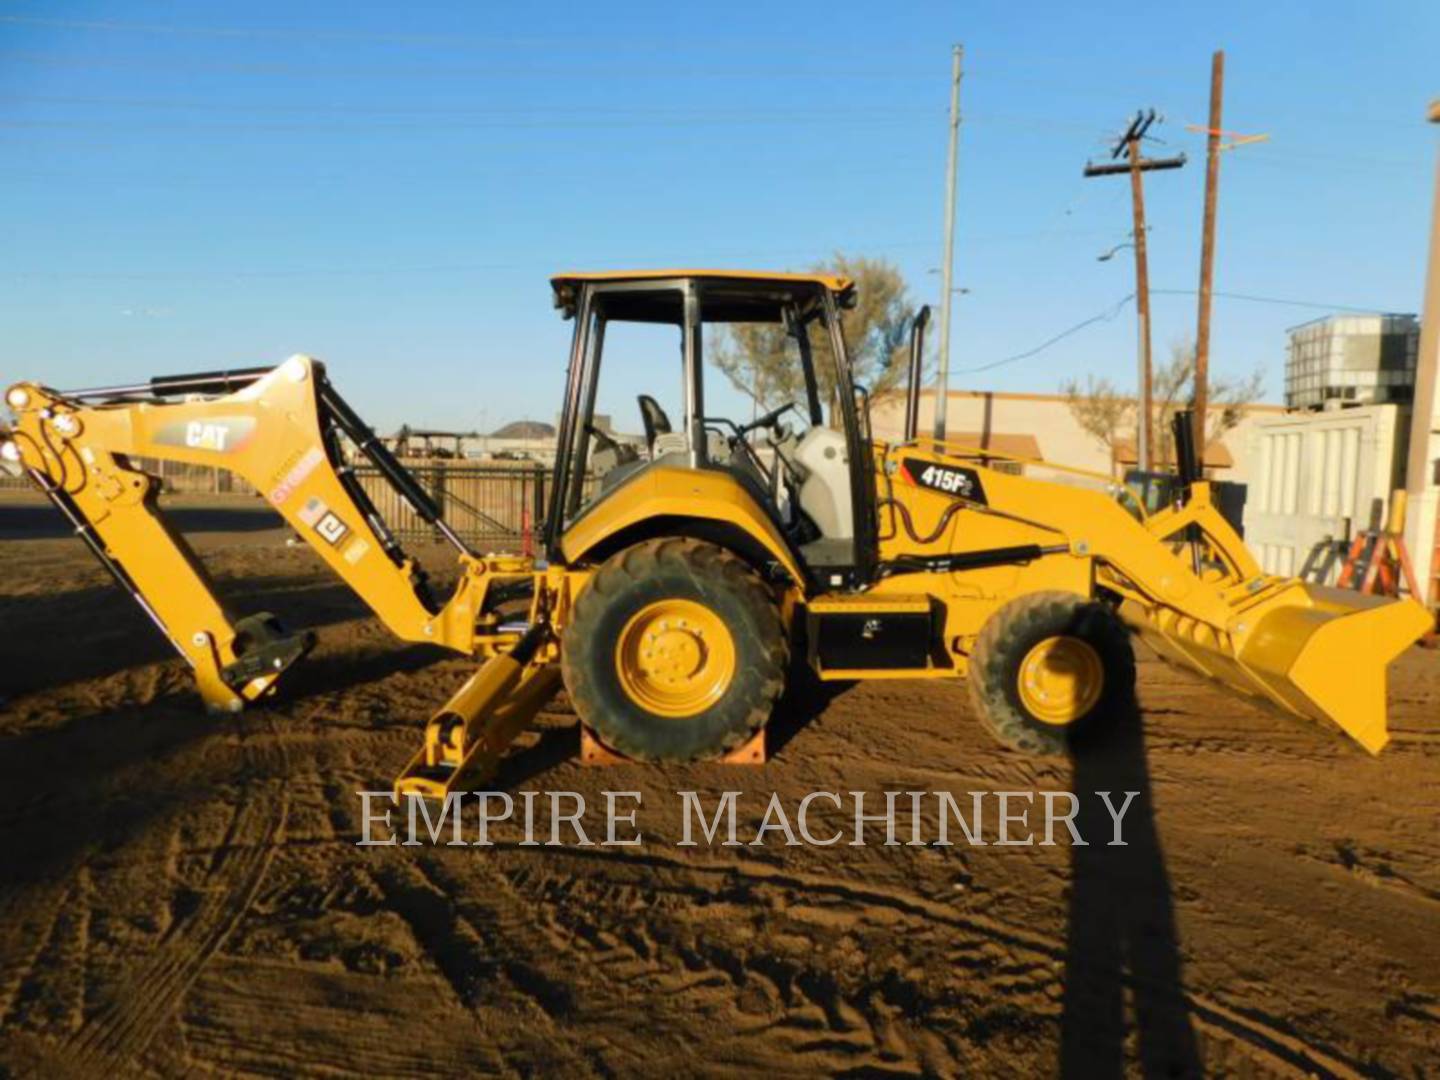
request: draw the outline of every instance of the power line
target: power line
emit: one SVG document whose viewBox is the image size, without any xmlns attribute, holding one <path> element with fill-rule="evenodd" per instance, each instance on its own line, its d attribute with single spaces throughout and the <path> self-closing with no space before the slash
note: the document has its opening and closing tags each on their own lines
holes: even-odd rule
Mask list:
<svg viewBox="0 0 1440 1080">
<path fill-rule="evenodd" d="M 251 122 L 173 121 L 125 123 L 103 120 L 0 120 L 0 128 L 9 130 L 222 133 L 245 131 L 350 133 L 376 131 L 429 131 L 492 130 L 625 129 L 745 126 L 821 126 L 834 130 L 913 126 L 916 117 L 852 116 L 829 114 L 789 115 L 772 112 L 734 115 L 614 118 L 526 116 L 448 120 L 404 120 L 397 117 L 393 122 L 369 120 L 263 121 Z"/>
<path fill-rule="evenodd" d="M 311 101 L 295 102 L 234 103 L 179 99 L 67 97 L 0 97 L 0 105 L 23 106 L 89 107 L 169 111 L 293 113 L 393 116 L 431 115 L 440 116 L 542 118 L 580 116 L 609 116 L 691 120 L 695 118 L 716 117 L 746 121 L 770 117 L 785 120 L 805 120 L 836 116 L 836 110 L 827 108 L 715 108 L 700 106 L 557 105 L 553 106 L 458 106 L 322 104 Z M 933 106 L 877 106 L 846 108 L 845 116 L 880 117 L 924 114 L 937 115 Z"/>
<path fill-rule="evenodd" d="M 987 364 L 958 370 L 956 374 L 970 374 L 988 371 L 1035 356 L 1079 331 L 1097 323 L 1112 321 L 1129 302 L 1135 299 L 1135 293 L 1130 293 L 1103 311 L 1071 326 L 1031 349 Z M 1388 313 L 1382 309 L 1351 306 L 1230 292 L 1214 291 L 1213 296 L 1225 299 L 1362 314 Z M 1199 290 L 1191 289 L 1151 289 L 1152 294 L 1195 296 Z"/>
<path fill-rule="evenodd" d="M 347 276 L 417 276 L 509 271 L 516 272 L 552 267 L 554 263 L 536 261 L 527 263 L 439 264 L 404 266 L 249 269 L 231 270 L 97 271 L 0 269 L 0 277 L 59 279 L 160 281 L 173 279 L 208 278 L 254 279 Z M 824 246 L 784 251 L 711 251 L 703 257 L 718 261 L 824 259 Z M 607 265 L 675 265 L 683 260 L 638 256 L 618 257 L 613 254 L 603 259 L 567 258 L 567 265 L 601 261 Z M 932 241 L 903 241 L 872 245 L 856 244 L 854 249 L 872 252 L 931 247 Z"/>
<path fill-rule="evenodd" d="M 161 64 L 166 72 L 254 75 L 303 75 L 309 80 L 321 76 L 333 77 L 426 79 L 449 78 L 515 79 L 528 76 L 552 80 L 555 75 L 623 76 L 627 79 L 712 79 L 737 77 L 812 80 L 833 76 L 833 66 L 757 65 L 722 64 L 706 65 L 638 65 L 632 62 L 543 64 L 531 63 L 491 63 L 451 66 L 415 63 L 390 64 L 265 61 L 224 61 L 164 55 L 163 59 L 142 54 L 117 55 L 108 51 L 104 56 L 62 56 L 0 48 L 0 56 L 12 63 L 61 69 L 143 71 L 153 74 Z M 926 80 L 911 69 L 847 69 L 846 78 L 918 83 Z"/>
<path fill-rule="evenodd" d="M 976 367 L 961 369 L 957 374 L 968 374 L 988 371 L 1035 356 L 1068 337 L 1093 324 L 1114 320 L 1127 303 L 1135 298 L 1135 293 L 1130 293 L 1103 311 L 1069 327 L 1035 347 L 1024 352 Z"/>
<path fill-rule="evenodd" d="M 628 120 L 562 120 L 527 122 L 511 121 L 359 123 L 327 122 L 305 123 L 140 123 L 0 121 L 0 130 L 20 132 L 109 132 L 131 134 L 143 133 L 228 136 L 238 132 L 326 135 L 362 134 L 375 132 L 422 133 L 503 130 L 530 131 L 589 130 L 664 130 L 700 127 L 770 127 L 775 125 L 794 128 L 796 121 L 780 118 L 756 118 L 752 119 L 650 121 Z M 806 120 L 806 124 L 824 127 L 828 130 L 862 130 L 897 126 L 883 121 L 868 123 L 842 118 Z"/>
<path fill-rule="evenodd" d="M 331 115 L 506 117 L 539 118 L 600 115 L 670 119 L 774 120 L 786 123 L 817 120 L 882 119 L 936 116 L 940 111 L 931 104 L 864 106 L 848 106 L 840 118 L 832 108 L 733 108 L 702 106 L 604 106 L 570 105 L 515 107 L 430 106 L 341 104 L 329 105 L 308 100 L 300 102 L 215 102 L 190 99 L 18 96 L 0 98 L 0 105 L 68 108 L 72 107 L 234 113 L 308 113 Z M 1093 125 L 1061 121 L 1049 116 L 1002 111 L 983 111 L 976 115 L 967 111 L 965 119 L 1040 130 L 1059 128 L 1094 130 Z M 314 76 L 316 68 L 295 69 Z"/>
<path fill-rule="evenodd" d="M 17 15 L 0 15 L 0 23 L 45 27 L 51 29 L 233 39 L 255 38 L 274 39 L 348 41 L 401 44 L 438 44 L 452 47 L 467 43 L 498 47 L 529 45 L 553 47 L 554 39 L 502 37 L 487 35 L 382 31 L 353 31 L 290 27 L 190 26 L 173 24 L 136 23 L 117 20 L 89 20 Z"/>
<path fill-rule="evenodd" d="M 1243 293 L 1214 291 L 1213 296 L 1231 300 L 1318 309 L 1349 313 L 1366 314 L 1388 313 L 1385 309 L 1274 297 Z M 1185 296 L 1198 296 L 1198 289 L 1152 289 L 1153 294 Z"/>
<path fill-rule="evenodd" d="M 1239 160 L 1250 163 L 1258 163 L 1263 166 L 1302 171 L 1314 176 L 1322 176 L 1324 172 L 1310 163 L 1316 163 L 1331 166 L 1336 164 L 1364 168 L 1403 169 L 1407 171 L 1423 170 L 1427 163 L 1420 159 L 1399 159 L 1379 158 L 1362 154 L 1332 154 L 1284 151 L 1276 151 L 1268 147 L 1258 147 Z"/>
<path fill-rule="evenodd" d="M 108 191 L 131 188 L 200 191 L 254 190 L 268 186 L 303 189 L 339 184 L 354 186 L 362 179 L 353 172 L 321 173 L 298 168 L 290 172 L 275 170 L 251 178 L 194 174 L 111 172 L 93 168 L 53 169 L 13 169 L 0 167 L 0 185 L 43 184 L 78 180 L 89 186 L 103 181 Z M 497 164 L 490 167 L 446 170 L 443 175 L 423 170 L 389 173 L 367 168 L 362 180 L 374 185 L 416 186 L 484 179 L 554 177 L 553 165 L 527 161 L 519 165 Z M 797 167 L 824 171 L 838 167 L 832 159 L 812 162 L 736 160 L 727 158 L 697 162 L 693 158 L 668 167 L 701 169 L 707 175 L 738 173 L 750 178 L 774 175 L 794 179 Z M 866 168 L 845 168 L 846 177 L 885 177 L 896 180 L 897 170 L 929 164 L 906 159 L 887 159 L 887 164 Z M 965 239 L 992 243 L 1051 235 L 1039 232 L 990 234 Z M 1065 230 L 1057 236 L 1109 236 L 1108 230 Z"/>
</svg>

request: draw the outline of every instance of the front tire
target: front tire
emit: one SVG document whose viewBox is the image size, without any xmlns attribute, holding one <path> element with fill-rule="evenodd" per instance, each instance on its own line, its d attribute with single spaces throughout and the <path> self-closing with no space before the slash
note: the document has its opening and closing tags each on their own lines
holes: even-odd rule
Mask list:
<svg viewBox="0 0 1440 1080">
<path fill-rule="evenodd" d="M 613 555 L 596 572 L 577 599 L 573 618 L 562 636 L 562 674 L 576 712 L 604 743 L 628 757 L 643 761 L 678 762 L 719 758 L 744 743 L 766 723 L 784 686 L 789 657 L 788 642 L 773 594 L 746 563 L 722 547 L 686 538 L 666 538 L 642 542 Z"/>
<path fill-rule="evenodd" d="M 1044 591 L 1018 597 L 997 610 L 983 627 L 970 658 L 969 687 L 972 704 L 994 736 L 1004 744 L 1030 753 L 1058 754 L 1108 723 L 1123 723 L 1134 714 L 1135 660 L 1127 630 L 1108 606 L 1065 591 Z"/>
</svg>

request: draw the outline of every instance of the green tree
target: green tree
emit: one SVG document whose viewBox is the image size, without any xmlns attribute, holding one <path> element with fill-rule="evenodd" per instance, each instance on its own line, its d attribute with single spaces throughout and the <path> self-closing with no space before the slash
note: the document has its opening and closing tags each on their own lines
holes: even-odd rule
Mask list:
<svg viewBox="0 0 1440 1080">
<path fill-rule="evenodd" d="M 854 308 L 841 313 L 841 325 L 855 380 L 876 395 L 892 388 L 905 378 L 909 329 L 916 307 L 909 299 L 906 282 L 899 269 L 887 260 L 836 254 L 831 260 L 814 268 L 815 273 L 839 274 L 854 280 L 857 298 Z M 744 323 L 727 326 L 712 356 L 715 364 L 737 388 L 768 409 L 790 401 L 805 400 L 804 380 L 795 346 L 779 324 Z M 834 359 L 829 338 L 820 325 L 811 323 L 809 336 L 822 401 L 833 402 L 835 395 Z"/>
</svg>

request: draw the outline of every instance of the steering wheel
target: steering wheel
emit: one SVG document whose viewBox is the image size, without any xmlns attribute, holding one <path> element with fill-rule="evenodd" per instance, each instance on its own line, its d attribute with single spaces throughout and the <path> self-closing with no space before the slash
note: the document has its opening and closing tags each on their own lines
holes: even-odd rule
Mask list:
<svg viewBox="0 0 1440 1080">
<path fill-rule="evenodd" d="M 742 438 L 749 433 L 760 428 L 775 427 L 778 419 L 786 412 L 796 407 L 793 401 L 785 404 L 759 417 L 748 424 L 737 428 L 737 438 Z"/>
</svg>

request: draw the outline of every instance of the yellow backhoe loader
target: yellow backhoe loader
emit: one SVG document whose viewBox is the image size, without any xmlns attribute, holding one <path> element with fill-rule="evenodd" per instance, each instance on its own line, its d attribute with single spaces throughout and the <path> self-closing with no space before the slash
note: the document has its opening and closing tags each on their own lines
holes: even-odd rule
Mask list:
<svg viewBox="0 0 1440 1080">
<path fill-rule="evenodd" d="M 1181 446 L 1180 498 L 1155 514 L 1101 486 L 1021 475 L 999 455 L 918 434 L 919 340 L 913 341 L 904 438 L 892 445 L 871 440 L 868 394 L 853 382 L 840 315 L 855 299 L 851 281 L 833 276 L 680 270 L 562 275 L 552 280 L 556 305 L 575 324 L 541 559 L 477 554 L 441 517 L 431 498 L 337 393 L 320 362 L 298 355 L 273 368 L 158 377 L 140 384 L 61 392 L 28 381 L 8 389 L 14 421 L 0 455 L 30 476 L 192 667 L 207 707 L 234 711 L 267 695 L 312 643 L 268 614 L 235 615 L 217 601 L 201 565 L 157 505 L 158 482 L 131 463 L 140 456 L 222 467 L 246 478 L 400 639 L 431 643 L 487 661 L 427 723 L 423 745 L 396 780 L 396 792 L 442 797 L 463 779 L 481 779 L 563 681 L 590 742 L 612 754 L 659 762 L 755 756 L 793 658 L 801 655 L 822 679 L 967 678 L 976 712 L 1004 743 L 1037 753 L 1063 750 L 1077 734 L 1116 722 L 1133 690 L 1132 630 L 1170 660 L 1294 714 L 1336 724 L 1373 754 L 1386 744 L 1385 666 L 1431 627 L 1421 605 L 1330 594 L 1261 571 L 1195 471 L 1193 446 Z M 742 424 L 706 410 L 704 345 L 718 327 L 758 323 L 790 357 L 796 399 Z M 630 325 L 672 334 L 676 421 L 652 394 L 639 397 L 644 449 L 619 441 L 596 424 L 597 388 L 610 337 Z M 448 600 L 434 598 L 419 565 L 401 549 L 350 468 L 363 455 L 458 552 L 461 575 Z"/>
</svg>

